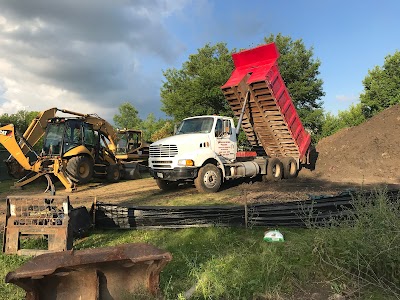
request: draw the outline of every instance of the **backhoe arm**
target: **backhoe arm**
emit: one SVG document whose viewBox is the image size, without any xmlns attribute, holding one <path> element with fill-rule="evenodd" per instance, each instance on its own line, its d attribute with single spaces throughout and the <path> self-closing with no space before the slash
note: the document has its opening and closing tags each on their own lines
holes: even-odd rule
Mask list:
<svg viewBox="0 0 400 300">
<path fill-rule="evenodd" d="M 110 142 L 110 144 L 108 144 L 108 147 L 114 154 L 116 150 L 116 146 L 115 142 L 117 137 L 116 132 L 110 123 L 109 123 L 105 120 L 99 117 L 88 115 L 86 115 L 84 120 L 88 123 L 93 125 L 93 130 L 97 130 L 105 136 Z"/>
<path fill-rule="evenodd" d="M 34 119 L 32 121 L 23 135 L 24 138 L 30 146 L 34 146 L 38 141 L 44 134 L 46 130 L 48 120 L 55 117 L 58 108 L 51 108 L 42 112 Z M 22 139 L 20 143 L 21 148 L 24 155 L 28 154 L 29 148 Z"/>
<path fill-rule="evenodd" d="M 18 143 L 15 137 L 15 129 L 13 124 L 9 124 L 0 128 L 0 142 L 17 161 L 25 170 L 32 170 L 32 166 L 30 165 L 29 160 L 26 156 L 21 147 Z"/>
</svg>

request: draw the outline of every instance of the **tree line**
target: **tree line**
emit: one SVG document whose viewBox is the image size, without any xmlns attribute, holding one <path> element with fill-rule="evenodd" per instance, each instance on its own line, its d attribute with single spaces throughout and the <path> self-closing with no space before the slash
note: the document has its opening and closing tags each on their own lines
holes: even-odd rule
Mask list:
<svg viewBox="0 0 400 300">
<path fill-rule="evenodd" d="M 360 102 L 352 105 L 349 109 L 340 112 L 336 115 L 324 111 L 322 98 L 325 94 L 323 90 L 323 80 L 319 78 L 321 61 L 314 57 L 313 47 L 307 48 L 301 39 L 294 40 L 290 37 L 279 34 L 263 38 L 263 43 L 275 42 L 280 52 L 278 63 L 282 77 L 288 89 L 303 124 L 312 135 L 314 143 L 322 138 L 333 134 L 342 128 L 358 125 L 388 107 L 400 102 L 400 51 L 385 57 L 383 66 L 376 66 L 368 72 L 363 81 L 364 90 L 360 95 Z M 234 67 L 231 54 L 237 49 L 229 50 L 226 44 L 221 42 L 214 45 L 207 44 L 196 53 L 189 56 L 180 69 L 174 68 L 168 69 L 163 72 L 165 79 L 160 91 L 161 103 L 161 109 L 169 118 L 156 118 L 152 112 L 144 120 L 140 119 L 138 111 L 131 102 L 125 102 L 119 106 L 118 111 L 113 120 L 116 127 L 121 128 L 142 129 L 146 141 L 154 141 L 172 134 L 175 125 L 184 118 L 197 115 L 212 114 L 234 116 L 220 89 L 229 77 Z M 14 123 L 18 131 L 23 133 L 30 122 L 37 114 L 37 112 L 20 111 L 15 114 L 4 114 L 0 116 L 0 123 Z"/>
</svg>

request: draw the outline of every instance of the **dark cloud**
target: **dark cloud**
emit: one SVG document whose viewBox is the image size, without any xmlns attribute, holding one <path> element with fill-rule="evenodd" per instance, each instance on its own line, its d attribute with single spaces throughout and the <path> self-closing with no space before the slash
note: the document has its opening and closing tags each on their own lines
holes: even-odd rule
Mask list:
<svg viewBox="0 0 400 300">
<path fill-rule="evenodd" d="M 94 106 L 102 106 L 106 108 L 115 108 L 124 101 L 131 101 L 142 114 L 159 111 L 159 90 L 162 78 L 161 69 L 173 63 L 183 50 L 182 44 L 163 25 L 164 20 L 185 4 L 185 0 L 176 2 L 175 6 L 166 0 L 120 1 L 91 0 L 93 1 L 58 0 L 14 1 L 0 0 L 0 72 L 6 69 L 8 78 L 22 86 L 27 77 L 36 83 L 67 91 Z M 146 59 L 153 60 L 150 69 Z M 30 104 L 33 111 L 34 103 Z"/>
<path fill-rule="evenodd" d="M 55 38 L 59 41 L 81 41 L 87 43 L 105 44 L 110 43 L 124 43 L 134 50 L 149 51 L 159 55 L 164 59 L 169 60 L 173 59 L 179 51 L 176 42 L 163 26 L 162 21 L 165 6 L 163 1 L 71 1 L 67 0 L 55 1 L 49 0 L 29 1 L 14 1 L 2 0 L 0 3 L 3 15 L 21 24 L 30 24 L 39 27 L 37 31 L 29 31 L 23 27 L 7 35 L 9 38 L 22 39 L 26 42 L 34 44 L 46 36 L 49 42 Z M 46 29 L 40 28 L 41 23 Z"/>
</svg>

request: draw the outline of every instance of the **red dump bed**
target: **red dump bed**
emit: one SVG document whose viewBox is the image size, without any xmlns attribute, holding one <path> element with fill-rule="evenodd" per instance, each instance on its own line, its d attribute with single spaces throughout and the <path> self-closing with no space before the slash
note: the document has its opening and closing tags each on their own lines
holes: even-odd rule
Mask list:
<svg viewBox="0 0 400 300">
<path fill-rule="evenodd" d="M 243 51 L 232 55 L 234 63 L 236 67 L 228 81 L 221 88 L 235 115 L 239 118 L 247 93 L 248 99 L 242 122 L 242 128 L 246 134 L 249 141 L 256 151 L 261 155 L 263 151 L 271 157 L 291 157 L 304 159 L 311 142 L 310 135 L 305 131 L 285 84 L 279 72 L 277 61 L 279 54 L 276 45 L 272 43 Z"/>
</svg>

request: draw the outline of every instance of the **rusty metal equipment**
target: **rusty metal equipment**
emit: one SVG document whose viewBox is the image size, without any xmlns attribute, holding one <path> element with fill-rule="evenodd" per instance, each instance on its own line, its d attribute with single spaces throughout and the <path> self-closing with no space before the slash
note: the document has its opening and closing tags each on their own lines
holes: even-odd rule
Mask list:
<svg viewBox="0 0 400 300">
<path fill-rule="evenodd" d="M 37 195 L 35 196 L 7 196 L 7 208 L 6 221 L 3 238 L 3 252 L 7 254 L 30 255 L 39 255 L 47 252 L 62 251 L 72 249 L 72 244 L 73 240 L 70 222 L 69 213 L 70 204 L 68 196 L 52 196 Z M 24 237 L 32 237 L 36 237 L 40 236 L 47 237 L 47 249 L 22 249 L 21 242 Z"/>
<path fill-rule="evenodd" d="M 55 299 L 59 300 L 70 299 L 135 299 L 135 295 L 159 295 L 159 278 L 161 270 L 172 258 L 171 254 L 152 245 L 139 243 L 141 244 L 124 244 L 119 246 L 52 253 L 44 254 L 34 258 L 16 270 L 7 274 L 5 281 L 17 285 L 26 291 L 26 299 L 35 300 L 42 300 Z"/>
</svg>

